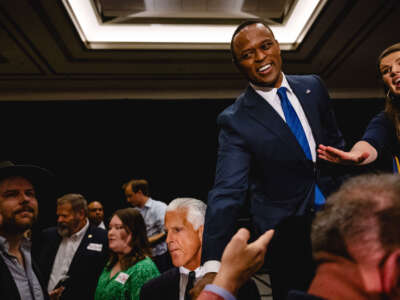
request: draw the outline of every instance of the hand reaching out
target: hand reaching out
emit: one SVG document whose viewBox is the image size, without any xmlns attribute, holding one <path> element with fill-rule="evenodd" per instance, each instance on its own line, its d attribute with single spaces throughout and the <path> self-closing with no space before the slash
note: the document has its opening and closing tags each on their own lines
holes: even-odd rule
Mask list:
<svg viewBox="0 0 400 300">
<path fill-rule="evenodd" d="M 319 158 L 326 160 L 330 162 L 335 163 L 347 165 L 352 164 L 360 164 L 366 160 L 370 155 L 368 152 L 358 151 L 353 150 L 349 152 L 343 151 L 339 149 L 329 146 L 319 145 L 317 150 Z"/>
<path fill-rule="evenodd" d="M 267 247 L 273 235 L 274 231 L 270 230 L 263 234 L 255 241 L 249 244 L 247 243 L 250 237 L 250 232 L 246 229 L 242 228 L 234 235 L 226 247 L 222 256 L 220 269 L 214 281 L 215 284 L 227 290 L 233 294 L 236 294 L 237 290 L 263 265 Z"/>
<path fill-rule="evenodd" d="M 59 300 L 63 291 L 64 291 L 65 287 L 63 286 L 62 286 L 55 289 L 50 292 L 49 293 L 50 300 Z"/>
</svg>

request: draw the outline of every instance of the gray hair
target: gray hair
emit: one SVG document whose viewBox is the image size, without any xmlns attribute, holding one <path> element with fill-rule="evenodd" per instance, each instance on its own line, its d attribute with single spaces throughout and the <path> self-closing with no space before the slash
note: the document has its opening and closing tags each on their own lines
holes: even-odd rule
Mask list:
<svg viewBox="0 0 400 300">
<path fill-rule="evenodd" d="M 197 230 L 200 226 L 204 225 L 205 216 L 206 210 L 206 204 L 200 200 L 193 198 L 177 198 L 172 201 L 168 204 L 166 211 L 183 210 L 187 210 L 187 220 L 192 224 L 194 229 Z"/>
<path fill-rule="evenodd" d="M 354 177 L 345 182 L 337 192 L 328 197 L 325 209 L 318 213 L 313 223 L 312 230 L 312 238 L 313 252 L 325 251 L 348 258 L 353 256 L 347 250 L 349 245 L 353 245 L 362 246 L 359 254 L 366 258 L 378 248 L 382 247 L 387 250 L 400 247 L 400 234 L 397 232 L 400 227 L 400 176 L 392 174 L 369 174 Z"/>
<path fill-rule="evenodd" d="M 87 200 L 85 199 L 83 195 L 70 193 L 71 194 L 66 194 L 61 197 L 57 199 L 57 205 L 62 205 L 67 203 L 71 204 L 72 210 L 76 213 L 81 210 L 83 210 L 85 214 L 86 217 L 88 214 Z"/>
</svg>

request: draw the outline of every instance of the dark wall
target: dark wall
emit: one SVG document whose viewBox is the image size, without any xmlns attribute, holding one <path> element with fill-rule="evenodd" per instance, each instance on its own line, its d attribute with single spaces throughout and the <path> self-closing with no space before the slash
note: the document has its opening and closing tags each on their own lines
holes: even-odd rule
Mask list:
<svg viewBox="0 0 400 300">
<path fill-rule="evenodd" d="M 67 192 L 82 193 L 89 201 L 96 200 L 104 202 L 106 215 L 126 205 L 121 185 L 132 178 L 145 178 L 150 182 L 151 196 L 167 203 L 176 197 L 183 196 L 195 197 L 206 201 L 207 194 L 213 183 L 217 146 L 217 137 L 216 116 L 226 107 L 233 102 L 233 99 L 222 100 L 148 101 L 124 100 L 118 101 L 14 102 L 0 102 L 2 137 L 0 158 L 22 163 L 36 164 L 50 169 L 56 176 L 57 181 L 53 186 L 53 193 L 45 196 L 45 200 L 41 200 L 41 227 L 55 224 L 55 198 Z M 334 100 L 333 103 L 339 126 L 350 146 L 361 137 L 366 125 L 372 116 L 383 108 L 383 100 Z"/>
</svg>

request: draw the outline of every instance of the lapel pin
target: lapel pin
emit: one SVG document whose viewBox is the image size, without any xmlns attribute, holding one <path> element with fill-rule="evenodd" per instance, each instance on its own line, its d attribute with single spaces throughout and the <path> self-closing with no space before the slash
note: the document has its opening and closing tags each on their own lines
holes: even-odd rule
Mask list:
<svg viewBox="0 0 400 300">
<path fill-rule="evenodd" d="M 89 233 L 88 238 L 92 238 L 92 234 L 90 234 Z"/>
<path fill-rule="evenodd" d="M 310 94 L 311 92 L 310 88 L 309 90 L 308 88 L 306 91 L 306 94 Z"/>
</svg>

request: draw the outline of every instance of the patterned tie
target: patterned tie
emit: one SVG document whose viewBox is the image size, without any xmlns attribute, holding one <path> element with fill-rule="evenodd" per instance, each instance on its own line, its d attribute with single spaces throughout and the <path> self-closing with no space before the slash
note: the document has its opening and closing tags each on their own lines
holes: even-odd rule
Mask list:
<svg viewBox="0 0 400 300">
<path fill-rule="evenodd" d="M 286 89 L 285 87 L 281 87 L 276 91 L 281 101 L 281 105 L 285 116 L 286 122 L 302 148 L 308 160 L 312 160 L 312 157 L 310 149 L 304 130 L 298 117 L 287 96 Z M 325 202 L 325 198 L 322 194 L 318 186 L 315 184 L 315 196 L 314 205 L 317 210 L 321 209 Z"/>
<path fill-rule="evenodd" d="M 191 300 L 190 294 L 189 293 L 192 288 L 193 288 L 195 280 L 195 271 L 190 271 L 189 273 L 187 286 L 186 287 L 184 300 Z"/>
</svg>

